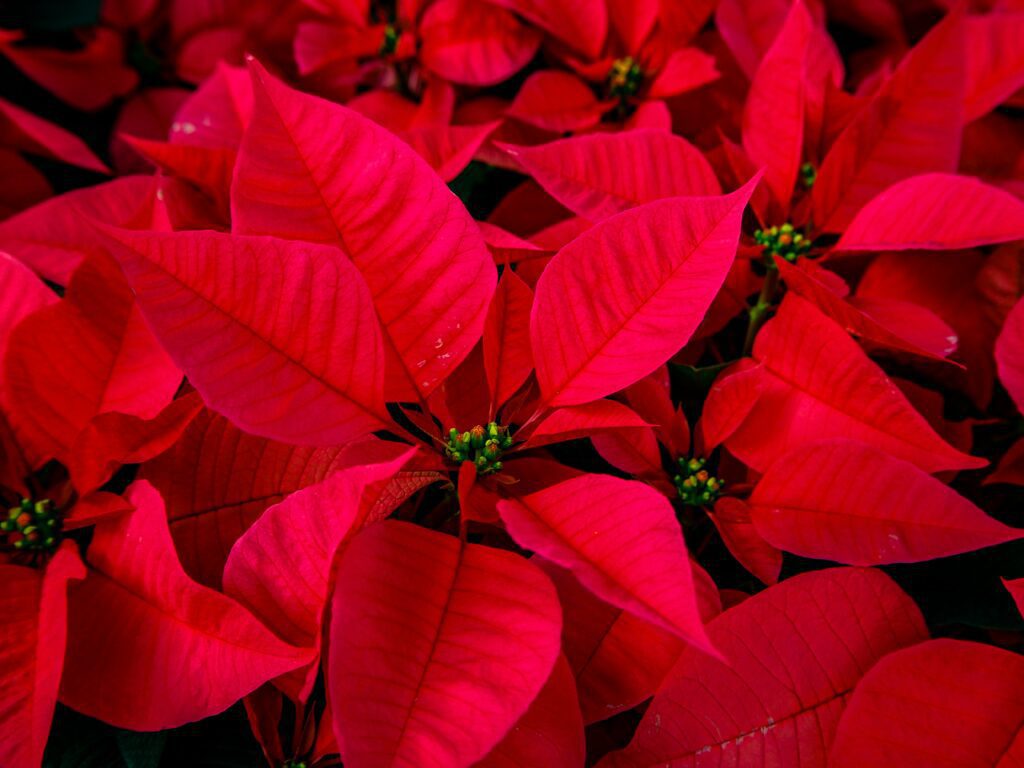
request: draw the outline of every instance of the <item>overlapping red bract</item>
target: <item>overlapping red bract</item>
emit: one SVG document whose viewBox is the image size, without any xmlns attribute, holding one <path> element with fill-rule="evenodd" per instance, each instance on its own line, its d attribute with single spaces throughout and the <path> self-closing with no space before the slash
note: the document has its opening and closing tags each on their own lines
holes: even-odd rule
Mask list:
<svg viewBox="0 0 1024 768">
<path fill-rule="evenodd" d="M 215 716 L 241 700 L 270 765 L 488 768 L 689 765 L 1003 765 L 1020 757 L 1022 666 L 1018 635 L 932 626 L 973 640 L 933 639 L 915 601 L 877 567 L 898 564 L 917 596 L 932 572 L 915 564 L 1004 544 L 987 582 L 962 584 L 971 597 L 1022 610 L 1019 492 L 1024 480 L 1024 155 L 1020 3 L 593 0 L 151 0 L 106 0 L 100 22 L 54 48 L 30 31 L 0 31 L 0 57 L 72 109 L 119 111 L 109 149 L 90 146 L 61 123 L 0 97 L 0 165 L 14 181 L 0 195 L 0 490 L 8 514 L 0 514 L 0 766 L 39 766 L 57 702 L 119 728 L 152 732 Z M 53 166 L 91 175 L 97 184 L 54 196 Z M 150 51 L 166 60 L 142 81 L 132 65 Z"/>
</svg>

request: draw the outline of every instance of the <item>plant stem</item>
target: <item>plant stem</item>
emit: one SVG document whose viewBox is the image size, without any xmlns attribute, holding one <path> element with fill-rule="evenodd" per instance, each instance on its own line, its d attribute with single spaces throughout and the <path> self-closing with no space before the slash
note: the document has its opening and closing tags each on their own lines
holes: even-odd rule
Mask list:
<svg viewBox="0 0 1024 768">
<path fill-rule="evenodd" d="M 766 259 L 766 275 L 756 304 L 748 310 L 749 322 L 743 349 L 742 356 L 749 356 L 751 352 L 756 335 L 766 320 L 778 285 L 779 271 L 775 264 Z"/>
</svg>

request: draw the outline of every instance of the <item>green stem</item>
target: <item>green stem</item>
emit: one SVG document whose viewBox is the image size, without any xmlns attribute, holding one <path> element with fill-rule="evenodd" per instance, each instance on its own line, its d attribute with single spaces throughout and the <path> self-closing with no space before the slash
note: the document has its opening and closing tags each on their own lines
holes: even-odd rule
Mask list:
<svg viewBox="0 0 1024 768">
<path fill-rule="evenodd" d="M 767 319 L 778 286 L 779 270 L 773 262 L 767 261 L 766 266 L 767 270 L 763 285 L 756 304 L 748 310 L 749 322 L 743 349 L 742 356 L 750 356 L 754 341 L 759 330 Z"/>
</svg>

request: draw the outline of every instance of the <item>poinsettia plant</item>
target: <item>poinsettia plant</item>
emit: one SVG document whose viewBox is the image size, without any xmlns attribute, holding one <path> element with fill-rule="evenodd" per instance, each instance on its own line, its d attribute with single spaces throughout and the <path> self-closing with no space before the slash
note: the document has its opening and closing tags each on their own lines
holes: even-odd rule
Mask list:
<svg viewBox="0 0 1024 768">
<path fill-rule="evenodd" d="M 1007 765 L 1023 756 L 1024 549 L 1024 132 L 1024 8 L 1017 3 L 593 0 L 226 0 L 108 0 L 56 34 L 27 16 L 0 33 L 0 49 L 18 86 L 0 96 L 10 188 L 0 200 L 0 524 L 0 766 L 182 765 L 534 767 Z"/>
</svg>

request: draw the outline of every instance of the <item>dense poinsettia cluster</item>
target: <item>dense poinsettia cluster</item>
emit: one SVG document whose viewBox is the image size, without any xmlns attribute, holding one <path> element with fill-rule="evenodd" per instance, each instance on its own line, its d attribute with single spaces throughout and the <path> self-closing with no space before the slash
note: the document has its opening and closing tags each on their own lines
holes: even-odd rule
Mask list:
<svg viewBox="0 0 1024 768">
<path fill-rule="evenodd" d="M 157 765 L 167 740 L 125 741 L 130 732 L 164 732 L 241 713 L 271 768 L 772 766 L 1002 766 L 1024 761 L 1024 620 L 1024 459 L 1024 5 L 1014 0 L 396 0 L 103 0 L 91 22 L 57 34 L 30 27 L 0 31 L 0 53 L 28 99 L 0 93 L 0 561 L 0 768 L 83 764 L 98 734 L 117 739 L 112 765 Z M 50 724 L 78 712 L 89 738 Z M 196 750 L 162 763 L 200 765 Z"/>
</svg>

